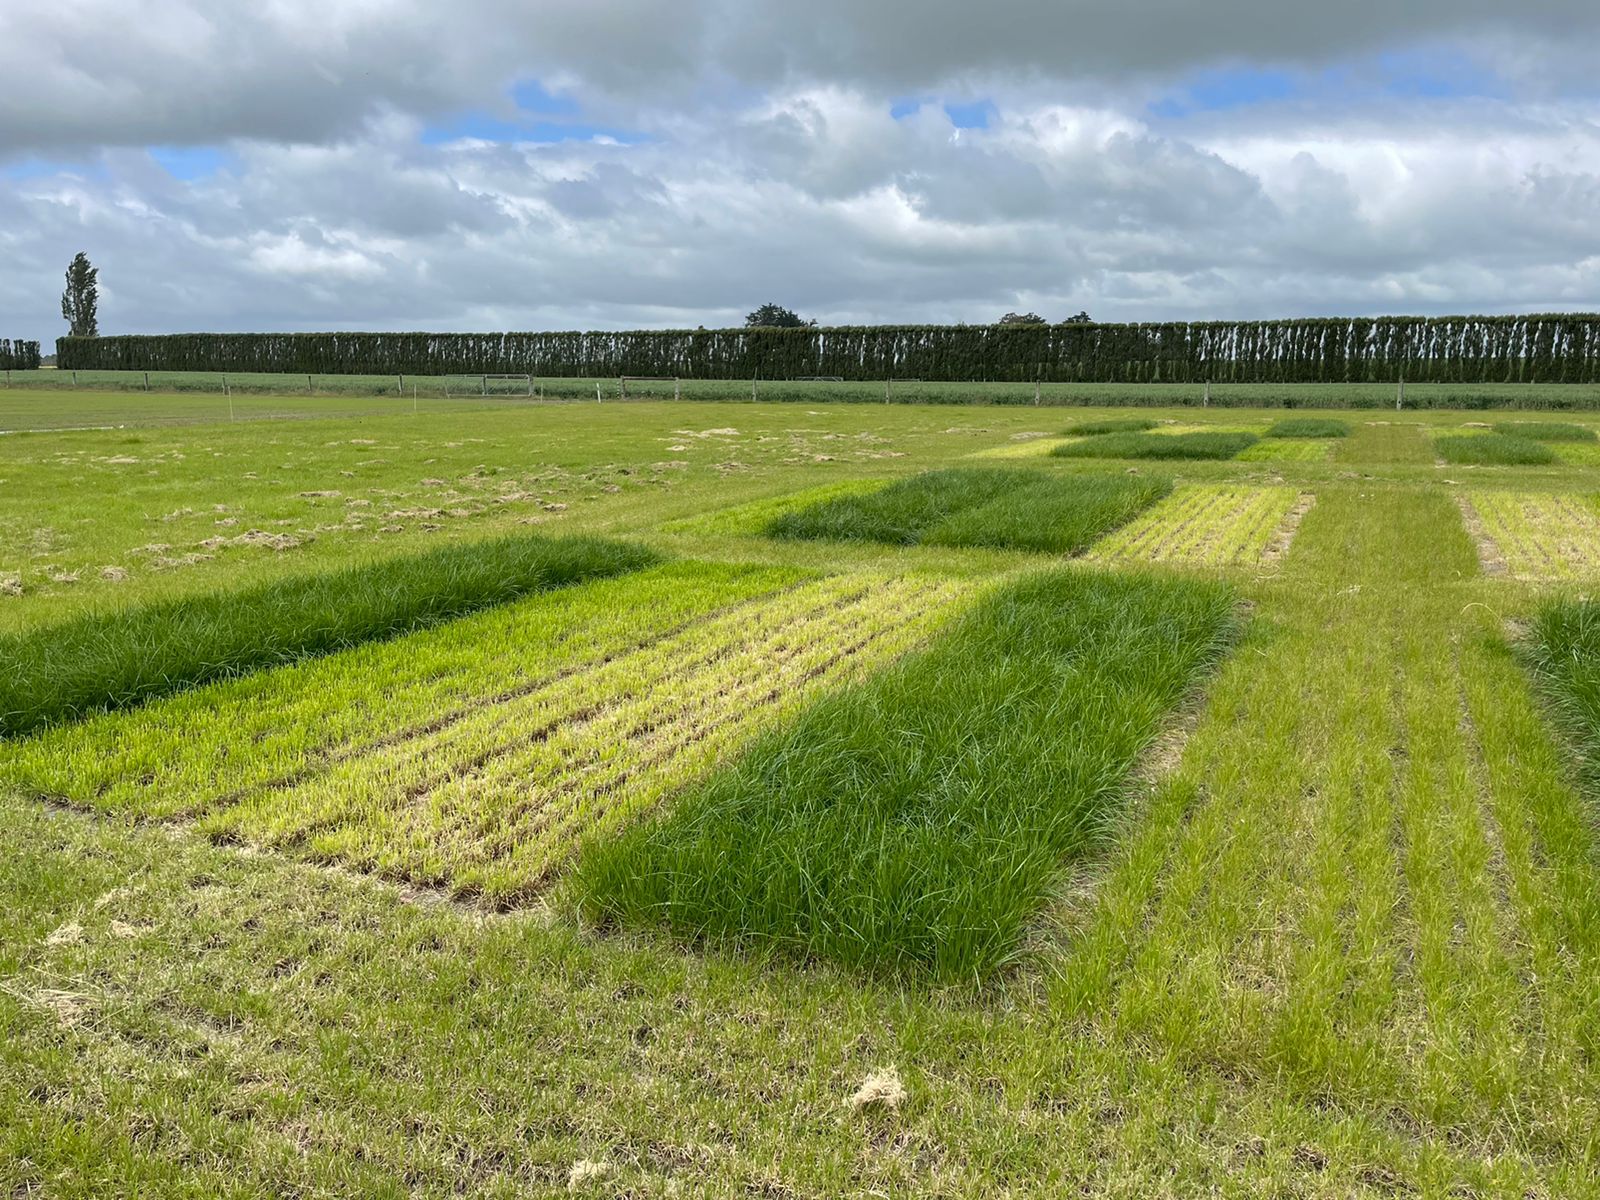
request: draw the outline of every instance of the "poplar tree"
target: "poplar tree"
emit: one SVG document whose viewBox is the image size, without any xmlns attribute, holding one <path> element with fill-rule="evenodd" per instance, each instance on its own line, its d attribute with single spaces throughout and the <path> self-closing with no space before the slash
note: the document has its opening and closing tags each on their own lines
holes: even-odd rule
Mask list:
<svg viewBox="0 0 1600 1200">
<path fill-rule="evenodd" d="M 98 295 L 97 277 L 99 270 L 91 265 L 85 253 L 80 251 L 73 259 L 66 272 L 66 286 L 61 299 L 62 317 L 70 323 L 69 336 L 95 337 L 99 335 L 97 315 Z"/>
</svg>

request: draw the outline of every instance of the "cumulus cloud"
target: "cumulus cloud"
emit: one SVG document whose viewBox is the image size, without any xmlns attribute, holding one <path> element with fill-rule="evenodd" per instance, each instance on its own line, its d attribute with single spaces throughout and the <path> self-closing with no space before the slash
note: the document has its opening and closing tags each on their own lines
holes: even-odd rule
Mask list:
<svg viewBox="0 0 1600 1200">
<path fill-rule="evenodd" d="M 194 0 L 21 0 L 0 10 L 0 334 L 53 338 L 61 270 L 79 248 L 101 265 L 105 329 L 607 327 L 730 322 L 769 298 L 829 321 L 988 320 L 1011 308 L 1123 318 L 1594 307 L 1600 299 L 1600 129 L 1581 53 L 1600 29 L 1600 7 L 1557 0 L 1509 6 L 1477 0 L 1289 8 L 1259 0 L 1137 0 L 1120 6 L 1017 0 L 986 4 L 818 1 L 804 10 L 706 0 L 667 7 L 649 0 L 461 0 L 447 8 L 417 0 L 282 0 L 254 6 L 203 5 Z"/>
</svg>

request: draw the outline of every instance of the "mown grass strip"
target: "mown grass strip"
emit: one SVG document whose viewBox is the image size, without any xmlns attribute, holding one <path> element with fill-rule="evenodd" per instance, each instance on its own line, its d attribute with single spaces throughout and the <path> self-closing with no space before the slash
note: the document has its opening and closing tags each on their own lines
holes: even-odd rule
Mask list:
<svg viewBox="0 0 1600 1200">
<path fill-rule="evenodd" d="M 1557 462 L 1555 453 L 1542 443 L 1523 437 L 1515 437 L 1497 433 L 1471 435 L 1447 435 L 1434 438 L 1434 446 L 1438 455 L 1448 463 L 1459 465 L 1540 465 Z"/>
<path fill-rule="evenodd" d="M 1258 440 L 1254 433 L 1223 431 L 1171 434 L 1149 433 L 1116 433 L 1101 435 L 1055 447 L 1051 453 L 1058 457 L 1119 458 L 1169 460 L 1224 460 L 1233 458 Z"/>
<path fill-rule="evenodd" d="M 0 734 L 16 735 L 95 711 L 124 707 L 209 681 L 405 633 L 561 585 L 635 571 L 658 560 L 656 553 L 640 545 L 586 537 L 554 538 L 519 536 L 463 545 L 270 584 L 253 589 L 88 615 L 73 621 L 0 640 Z"/>
<path fill-rule="evenodd" d="M 1350 425 L 1343 420 L 1320 418 L 1299 417 L 1281 419 L 1269 427 L 1263 435 L 1267 438 L 1342 438 L 1350 435 Z"/>
<path fill-rule="evenodd" d="M 1089 420 L 1076 423 L 1063 431 L 1063 436 L 1091 436 L 1118 433 L 1142 432 L 1154 429 L 1158 426 L 1159 422 L 1153 419 L 1141 418 L 1113 418 L 1111 419 Z"/>
<path fill-rule="evenodd" d="M 1223 649 L 1232 625 L 1232 592 L 1219 585 L 1060 569 L 1031 575 L 993 594 L 933 646 L 856 687 L 825 698 L 677 804 L 669 815 L 586 847 L 575 876 L 577 897 L 592 918 L 671 927 L 687 937 L 761 941 L 866 968 L 922 971 L 950 981 L 984 978 L 1017 957 L 1027 924 L 1052 892 L 1064 859 L 1087 850 L 1116 805 L 1128 771 L 1168 711 Z"/>
<path fill-rule="evenodd" d="M 1495 423 L 1492 427 L 1495 433 L 1505 436 L 1524 438 L 1542 442 L 1596 442 L 1597 436 L 1595 429 L 1578 424 L 1562 422 L 1542 422 L 1511 421 Z"/>
<path fill-rule="evenodd" d="M 1170 481 L 1107 475 L 1059 475 L 1005 469 L 953 469 L 915 475 L 868 495 L 843 496 L 777 517 L 769 528 L 774 537 L 874 541 L 900 545 L 925 544 L 1019 549 L 1055 553 L 1079 553 L 1102 534 L 1124 523 L 1170 491 Z"/>
</svg>

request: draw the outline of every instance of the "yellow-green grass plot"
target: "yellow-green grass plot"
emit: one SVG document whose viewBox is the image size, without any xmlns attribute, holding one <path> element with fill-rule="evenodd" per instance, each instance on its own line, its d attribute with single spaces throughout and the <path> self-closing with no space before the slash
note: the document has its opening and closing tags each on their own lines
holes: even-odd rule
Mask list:
<svg viewBox="0 0 1600 1200">
<path fill-rule="evenodd" d="M 1288 487 L 1246 487 L 1227 485 L 1190 485 L 1179 488 L 1128 525 L 1099 542 L 1085 555 L 1090 561 L 1168 563 L 1213 567 L 1254 566 L 1282 556 L 1311 497 Z"/>
<path fill-rule="evenodd" d="M 1017 438 L 1006 444 L 974 452 L 966 457 L 981 459 L 1024 459 L 1048 457 L 1055 447 L 1072 443 L 1082 439 L 1077 437 L 1036 436 L 1032 437 Z"/>
<path fill-rule="evenodd" d="M 1532 581 L 1593 578 L 1600 577 L 1600 507 L 1593 496 L 1487 491 L 1472 491 L 1463 512 L 1479 541 L 1480 557 L 1491 570 L 1501 564 L 1515 578 Z"/>
<path fill-rule="evenodd" d="M 431 716 L 410 709 L 407 724 L 386 714 L 387 691 L 369 682 L 373 727 L 390 731 L 376 740 L 304 748 L 319 735 L 314 728 L 279 756 L 266 754 L 232 720 L 251 704 L 218 688 L 192 754 L 177 734 L 188 725 L 162 704 L 52 734 L 18 750 L 6 774 L 29 790 L 72 802 L 154 813 L 186 812 L 215 838 L 262 843 L 508 905 L 533 893 L 568 859 L 582 835 L 609 832 L 649 808 L 818 689 L 846 682 L 911 646 L 955 608 L 966 586 L 925 577 L 825 577 L 795 584 L 795 572 L 759 573 L 751 582 L 761 593 L 681 621 L 676 611 L 659 620 L 655 638 L 630 637 L 626 597 L 616 597 L 619 619 L 599 638 L 583 622 L 549 636 L 536 626 L 523 630 L 538 666 L 514 678 L 477 677 L 489 689 Z M 236 758 L 256 758 L 240 787 L 226 765 Z M 492 659 L 506 644 L 479 640 L 479 654 Z M 583 645 L 580 654 L 562 653 L 562 633 Z M 148 745 L 166 740 L 163 753 L 151 754 Z"/>
<path fill-rule="evenodd" d="M 1235 461 L 1250 462 L 1280 461 L 1301 462 L 1325 462 L 1332 454 L 1335 444 L 1332 439 L 1302 438 L 1266 438 L 1237 455 Z"/>
</svg>

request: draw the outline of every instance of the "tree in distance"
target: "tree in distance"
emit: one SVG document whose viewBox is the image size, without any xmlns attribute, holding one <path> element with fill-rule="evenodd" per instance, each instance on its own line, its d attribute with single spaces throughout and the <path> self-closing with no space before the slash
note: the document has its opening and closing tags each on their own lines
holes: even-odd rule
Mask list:
<svg viewBox="0 0 1600 1200">
<path fill-rule="evenodd" d="M 1008 312 L 996 324 L 1001 325 L 1043 325 L 1047 324 L 1044 318 L 1033 312 L 1022 313 Z"/>
<path fill-rule="evenodd" d="M 1087 324 L 1094 323 L 1088 312 L 1080 310 L 1077 314 L 1064 320 L 1062 324 Z"/>
<path fill-rule="evenodd" d="M 98 293 L 97 281 L 98 269 L 91 265 L 85 253 L 80 251 L 75 255 L 66 272 L 66 286 L 61 299 L 61 316 L 70 323 L 69 335 L 95 337 L 99 334 L 97 315 Z"/>
<path fill-rule="evenodd" d="M 791 309 L 768 302 L 746 316 L 746 326 L 750 328 L 794 328 L 814 326 L 816 322 L 803 319 Z"/>
</svg>

